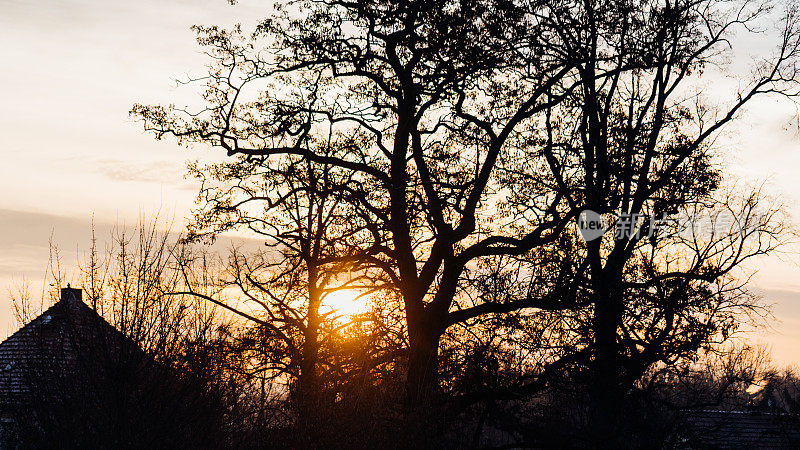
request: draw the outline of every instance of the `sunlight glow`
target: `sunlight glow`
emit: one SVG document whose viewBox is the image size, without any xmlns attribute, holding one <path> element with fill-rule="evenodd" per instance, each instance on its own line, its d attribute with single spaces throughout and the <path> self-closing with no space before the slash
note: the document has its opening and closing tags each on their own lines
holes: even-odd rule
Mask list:
<svg viewBox="0 0 800 450">
<path fill-rule="evenodd" d="M 323 313 L 332 310 L 336 311 L 334 316 L 339 316 L 340 319 L 348 320 L 354 316 L 366 312 L 369 308 L 369 295 L 359 297 L 360 291 L 348 289 L 343 289 L 330 292 L 322 299 Z"/>
</svg>

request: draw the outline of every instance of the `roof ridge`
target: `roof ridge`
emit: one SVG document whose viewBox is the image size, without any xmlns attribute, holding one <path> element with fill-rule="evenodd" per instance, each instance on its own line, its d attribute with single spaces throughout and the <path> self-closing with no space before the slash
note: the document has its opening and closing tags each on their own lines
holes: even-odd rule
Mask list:
<svg viewBox="0 0 800 450">
<path fill-rule="evenodd" d="M 81 300 L 77 301 L 72 301 L 62 298 L 54 303 L 36 317 L 32 319 L 0 342 L 0 346 L 28 329 L 40 324 L 46 315 L 51 315 L 60 309 L 66 312 L 72 307 L 82 312 L 91 314 L 93 320 L 100 319 L 105 325 L 110 327 L 119 332 L 118 330 L 93 308 Z"/>
<path fill-rule="evenodd" d="M 11 339 L 21 333 L 26 329 L 33 326 L 37 321 L 41 321 L 46 314 L 52 314 L 52 310 L 56 309 L 63 301 L 59 300 L 42 312 L 36 317 L 30 320 L 30 321 L 19 328 L 0 343 L 0 345 Z"/>
</svg>

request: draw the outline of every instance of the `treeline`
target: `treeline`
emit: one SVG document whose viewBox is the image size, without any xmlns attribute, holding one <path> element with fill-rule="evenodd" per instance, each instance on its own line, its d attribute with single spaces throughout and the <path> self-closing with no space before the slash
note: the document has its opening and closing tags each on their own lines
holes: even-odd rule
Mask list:
<svg viewBox="0 0 800 450">
<path fill-rule="evenodd" d="M 65 341 L 74 347 L 79 363 L 65 366 L 60 351 L 24 366 L 25 395 L 13 402 L 3 401 L 6 417 L 14 420 L 14 432 L 22 448 L 102 447 L 107 448 L 404 448 L 417 441 L 436 448 L 547 447 L 592 448 L 591 375 L 588 365 L 573 364 L 548 378 L 548 382 L 531 391 L 527 380 L 542 376 L 532 358 L 545 351 L 532 346 L 530 317 L 496 319 L 449 332 L 440 349 L 439 396 L 434 406 L 437 420 L 423 429 L 410 429 L 405 416 L 405 377 L 408 361 L 407 338 L 396 300 L 373 294 L 368 309 L 349 317 L 336 317 L 335 310 L 322 313 L 314 355 L 306 351 L 307 298 L 271 290 L 249 300 L 264 310 L 248 312 L 236 301 L 246 277 L 256 284 L 256 272 L 251 265 L 244 278 L 242 252 L 235 249 L 224 259 L 158 229 L 156 221 L 132 231 L 118 230 L 106 239 L 106 251 L 98 252 L 96 238 L 74 274 L 61 273 L 57 259 L 50 262 L 50 289 L 43 303 L 37 306 L 23 288 L 11 296 L 20 326 L 34 320 L 68 280 L 84 288 L 84 302 L 126 338 L 110 336 L 105 322 L 69 322 Z M 627 391 L 618 425 L 628 448 L 684 448 L 700 437 L 688 422 L 685 412 L 696 409 L 800 414 L 800 378 L 792 370 L 778 371 L 771 366 L 766 351 L 740 345 L 715 346 L 672 364 L 656 364 Z M 279 312 L 300 322 L 292 326 L 276 327 Z M 235 311 L 215 303 L 223 301 L 240 309 Z M 308 375 L 309 357 L 313 357 L 313 378 Z M 255 252 L 261 262 L 271 252 Z M 37 343 L 32 352 L 44 351 Z"/>
</svg>

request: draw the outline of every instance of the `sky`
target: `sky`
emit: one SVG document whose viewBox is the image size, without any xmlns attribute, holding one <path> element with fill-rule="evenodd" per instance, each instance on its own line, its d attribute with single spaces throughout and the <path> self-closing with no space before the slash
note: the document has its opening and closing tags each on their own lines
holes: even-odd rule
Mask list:
<svg viewBox="0 0 800 450">
<path fill-rule="evenodd" d="M 49 239 L 58 245 L 65 266 L 71 268 L 88 247 L 93 220 L 99 236 L 107 236 L 113 226 L 134 226 L 143 217 L 151 219 L 157 215 L 179 233 L 193 204 L 197 186 L 184 178 L 186 159 L 209 157 L 201 150 L 189 151 L 169 142 L 157 142 L 127 116 L 133 103 L 188 102 L 195 94 L 176 87 L 175 80 L 203 72 L 206 62 L 189 27 L 194 24 L 247 25 L 266 15 L 268 2 L 240 1 L 235 7 L 222 0 L 138 0 L 134 2 L 115 0 L 45 0 L 35 1 L 0 0 L 0 163 L 0 288 L 0 337 L 14 330 L 8 293 L 25 280 L 34 292 L 41 292 L 49 253 Z"/>
<path fill-rule="evenodd" d="M 193 205 L 197 184 L 184 178 L 186 159 L 210 157 L 205 149 L 183 150 L 169 140 L 157 142 L 126 115 L 133 103 L 189 103 L 193 97 L 191 90 L 177 88 L 174 80 L 203 73 L 206 59 L 195 42 L 191 24 L 230 26 L 240 21 L 245 27 L 269 13 L 269 1 L 241 0 L 233 7 L 224 0 L 0 0 L 0 222 L 0 338 L 14 329 L 8 292 L 25 279 L 35 291 L 42 289 L 50 238 L 59 246 L 66 265 L 73 264 L 88 246 L 93 220 L 100 236 L 115 225 L 135 225 L 139 218 L 157 215 L 173 221 L 173 230 L 180 231 Z M 797 125 L 797 108 L 785 100 L 772 99 L 756 102 L 725 136 L 725 165 L 734 178 L 744 184 L 765 183 L 765 191 L 783 203 L 794 217 L 800 217 L 800 132 Z M 774 320 L 748 338 L 770 347 L 777 365 L 800 364 L 800 256 L 794 247 L 781 254 L 759 260 L 750 268 L 758 271 L 751 284 L 774 308 Z M 735 86 L 737 79 L 711 80 L 709 89 L 728 90 Z M 754 44 L 745 46 L 753 57 L 764 49 Z"/>
</svg>

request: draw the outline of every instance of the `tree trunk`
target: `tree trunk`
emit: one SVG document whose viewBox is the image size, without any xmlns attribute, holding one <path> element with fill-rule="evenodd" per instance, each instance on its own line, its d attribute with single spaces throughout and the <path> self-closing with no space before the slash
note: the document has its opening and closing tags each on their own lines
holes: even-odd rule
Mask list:
<svg viewBox="0 0 800 450">
<path fill-rule="evenodd" d="M 595 339 L 594 384 L 592 388 L 592 405 L 593 411 L 590 429 L 593 436 L 594 444 L 599 448 L 613 448 L 617 430 L 618 420 L 621 409 L 621 399 L 618 381 L 619 375 L 617 365 L 617 317 L 618 313 L 613 296 L 606 293 L 599 296 L 595 309 Z"/>
<path fill-rule="evenodd" d="M 318 286 L 318 277 L 316 267 L 310 264 L 308 276 L 308 304 L 306 326 L 303 332 L 303 344 L 301 356 L 299 377 L 297 381 L 298 387 L 298 418 L 302 426 L 314 425 L 318 416 L 320 406 L 320 382 L 317 367 L 319 356 L 319 329 L 321 320 L 319 314 L 319 310 L 321 303 L 321 291 Z"/>
<path fill-rule="evenodd" d="M 409 355 L 406 390 L 406 414 L 408 431 L 414 434 L 414 439 L 408 442 L 420 444 L 411 447 L 431 447 L 432 439 L 441 434 L 435 427 L 441 425 L 439 389 L 439 357 L 438 353 L 440 339 L 446 328 L 448 310 L 453 301 L 460 272 L 461 266 L 446 266 L 445 266 L 434 300 L 423 307 L 422 297 L 416 302 L 409 302 L 406 309 L 409 338 Z"/>
<path fill-rule="evenodd" d="M 433 436 L 435 432 L 432 428 L 438 402 L 438 359 L 439 333 L 433 330 L 422 327 L 413 327 L 418 329 L 410 333 L 410 348 L 406 386 L 405 414 L 406 418 L 404 431 L 408 436 L 407 442 L 413 446 L 414 443 L 422 444 L 430 442 L 429 438 Z"/>
<path fill-rule="evenodd" d="M 437 394 L 438 382 L 438 354 L 439 336 L 430 334 L 416 339 L 416 343 L 412 343 L 410 349 L 407 388 L 406 393 L 409 406 L 414 410 L 418 406 L 424 407 L 434 400 Z"/>
<path fill-rule="evenodd" d="M 318 337 L 318 320 L 313 320 L 310 314 L 307 327 L 304 333 L 304 344 L 302 354 L 302 360 L 300 366 L 300 375 L 298 381 L 298 403 L 301 420 L 313 422 L 312 414 L 318 408 L 319 392 L 319 381 L 317 371 L 317 364 L 319 348 Z"/>
</svg>

